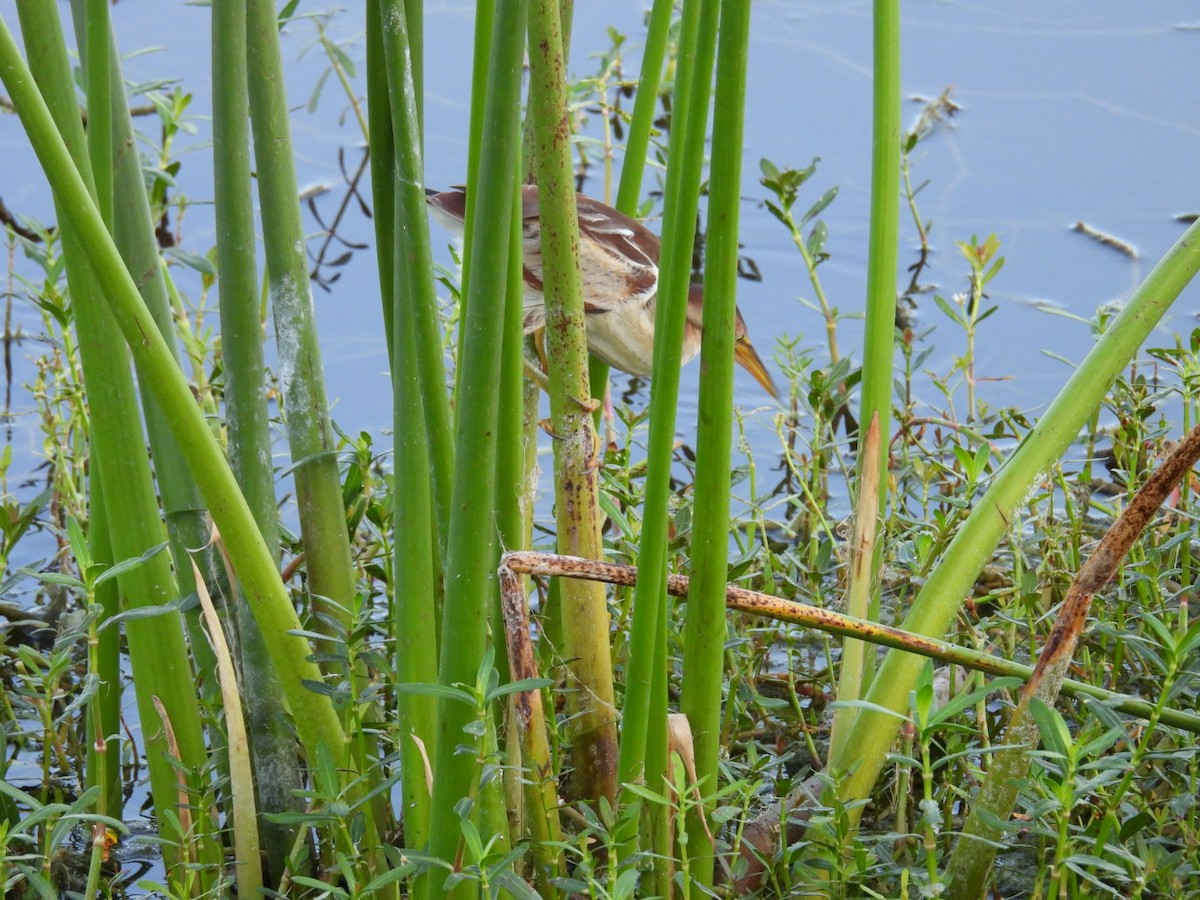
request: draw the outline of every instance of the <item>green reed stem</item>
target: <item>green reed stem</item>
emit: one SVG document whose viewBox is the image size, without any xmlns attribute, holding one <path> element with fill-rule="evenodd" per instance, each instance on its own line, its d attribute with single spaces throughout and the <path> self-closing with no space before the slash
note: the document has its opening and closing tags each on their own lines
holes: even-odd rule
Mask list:
<svg viewBox="0 0 1200 900">
<path fill-rule="evenodd" d="M 422 384 L 419 345 L 418 309 L 435 308 L 426 205 L 422 182 L 422 164 L 410 44 L 405 5 L 387 0 L 369 5 L 372 17 L 383 23 L 380 63 L 386 63 L 387 96 L 375 95 L 370 106 L 373 132 L 377 117 L 391 124 L 385 144 L 394 154 L 390 162 L 395 181 L 388 192 L 395 200 L 390 216 L 397 225 L 389 267 L 393 272 L 393 293 L 386 302 L 393 325 L 392 346 L 402 351 L 393 355 L 392 377 L 395 444 L 393 631 L 396 640 L 397 676 L 401 683 L 434 683 L 437 679 L 436 556 L 430 463 L 431 448 L 426 425 L 425 393 L 433 393 L 444 402 L 444 384 Z M 430 796 L 425 780 L 425 755 L 435 747 L 436 704 L 431 696 L 402 693 L 397 696 L 403 779 L 402 786 L 406 847 L 423 849 L 430 837 Z"/>
<path fill-rule="evenodd" d="M 537 432 L 527 437 L 525 418 L 525 377 L 523 231 L 523 192 L 519 189 L 514 191 L 510 207 L 509 254 L 504 306 L 504 341 L 502 353 L 498 432 L 496 525 L 498 542 L 503 549 L 531 546 L 534 480 L 527 477 L 526 462 L 532 458 L 536 464 Z M 506 627 L 500 594 L 496 593 L 496 604 L 490 613 L 496 666 L 501 684 L 510 681 L 511 673 Z M 521 144 L 523 123 L 518 119 L 513 122 L 511 139 Z M 510 706 L 509 702 L 499 702 L 495 711 L 497 718 L 502 720 Z M 507 750 L 519 750 L 520 741 L 511 736 L 506 738 Z M 520 181 L 521 162 L 514 177 Z M 520 772 L 513 772 L 519 781 L 525 781 Z"/>
<path fill-rule="evenodd" d="M 88 746 L 87 769 L 87 786 L 99 786 L 101 800 L 97 808 L 98 814 L 122 818 L 120 715 L 122 689 L 120 663 L 120 630 L 112 627 L 101 629 L 102 624 L 120 612 L 118 583 L 109 578 L 95 589 L 93 600 L 102 611 L 89 630 L 89 670 L 100 679 L 96 695 L 88 706 L 85 733 Z M 111 565 L 114 561 L 100 472 L 93 466 L 90 477 L 92 487 L 88 528 L 89 551 L 94 564 Z"/>
<path fill-rule="evenodd" d="M 471 92 L 472 100 L 468 125 L 468 138 L 466 179 L 477 177 L 479 160 L 484 148 L 485 134 L 486 92 L 489 75 L 489 64 L 491 49 L 491 40 L 495 19 L 495 0 L 481 0 L 476 4 L 475 13 Z M 474 206 L 472 202 L 472 194 L 467 194 L 465 228 L 473 221 Z M 468 246 L 464 244 L 464 268 L 467 263 Z M 533 160 L 522 157 L 522 165 L 530 165 Z"/>
<path fill-rule="evenodd" d="M 78 41 L 85 62 L 87 107 L 89 115 L 86 136 L 98 207 L 105 222 L 111 230 L 113 226 L 113 156 L 112 130 L 113 86 L 111 79 L 107 77 L 110 41 L 110 24 L 108 3 L 104 0 L 86 0 L 86 21 L 82 40 Z"/>
<path fill-rule="evenodd" d="M 477 180 L 468 187 L 476 196 L 476 219 L 487 227 L 473 227 L 467 234 L 473 271 L 464 289 L 464 316 L 462 364 L 459 372 L 454 442 L 459 458 L 454 470 L 447 548 L 439 679 L 443 685 L 473 684 L 487 643 L 486 625 L 495 587 L 494 526 L 497 416 L 504 314 L 503 306 L 495 302 L 495 287 L 507 283 L 511 213 L 519 146 L 511 139 L 510 123 L 518 116 L 525 29 L 525 2 L 516 0 L 498 8 L 490 55 L 485 120 L 493 138 L 488 153 L 481 155 Z M 472 791 L 479 748 L 479 736 L 463 732 L 475 719 L 475 711 L 462 702 L 442 698 L 438 704 L 430 846 L 434 857 L 455 860 L 462 831 L 457 804 Z M 423 894 L 433 899 L 447 895 L 441 875 L 427 877 Z"/>
<path fill-rule="evenodd" d="M 395 224 L 395 150 L 390 111 L 390 98 L 380 2 L 368 2 L 366 6 L 366 82 L 372 201 L 372 218 L 376 240 L 376 257 L 384 331 L 390 367 L 394 361 L 394 285 L 396 276 L 394 255 L 397 238 Z"/>
<path fill-rule="evenodd" d="M 388 96 L 377 95 L 372 116 L 388 116 L 395 179 L 391 189 L 396 199 L 393 241 L 401 256 L 392 277 L 404 303 L 411 305 L 424 418 L 429 450 L 434 521 L 438 538 L 438 559 L 444 555 L 447 544 L 450 501 L 453 478 L 454 443 L 446 387 L 446 374 L 436 291 L 434 285 L 421 147 L 420 110 L 417 101 L 415 62 L 411 54 L 412 33 L 408 30 L 405 8 L 398 0 L 382 0 L 380 7 L 384 28 L 384 43 L 381 48 L 387 76 Z M 386 320 L 393 320 L 397 313 L 393 307 Z M 381 241 L 389 236 L 384 232 L 376 232 Z M 377 89 L 383 88 L 375 75 Z"/>
<path fill-rule="evenodd" d="M 566 98 L 566 76 L 558 0 L 534 0 L 529 17 L 529 45 L 531 49 L 530 109 L 541 220 L 541 232 L 555 476 L 556 518 L 559 553 L 596 559 L 602 555 L 595 438 L 589 402 L 586 335 L 579 258 L 579 239 Z M 615 799 L 617 742 L 608 610 L 602 585 L 575 583 L 561 585 L 560 616 L 569 680 L 573 757 L 576 769 L 575 785 L 581 797 Z"/>
<path fill-rule="evenodd" d="M 652 790 L 659 790 L 666 763 L 665 678 L 665 590 L 668 562 L 668 509 L 680 366 L 704 146 L 717 27 L 718 3 L 689 0 L 684 5 L 680 38 L 679 65 L 670 138 L 655 325 L 655 344 L 651 392 L 646 483 L 639 568 L 642 574 L 634 593 L 629 666 L 626 673 L 626 696 L 619 773 L 622 785 L 644 780 Z"/>
<path fill-rule="evenodd" d="M 687 715 L 692 730 L 696 776 L 702 796 L 712 796 L 717 787 L 726 624 L 725 597 L 727 583 L 733 422 L 733 382 L 743 125 L 749 50 L 750 3 L 729 2 L 722 4 L 715 95 L 703 319 L 694 506 L 691 550 L 692 572 L 685 630 L 681 711 Z M 687 823 L 690 878 L 709 889 L 712 885 L 715 851 L 711 839 L 711 803 L 689 807 Z"/>
<path fill-rule="evenodd" d="M 648 150 L 658 104 L 660 84 L 674 4 L 673 0 L 654 0 L 651 10 L 632 116 L 628 129 L 624 158 L 615 207 L 629 216 L 636 216 L 640 203 L 642 180 L 647 163 Z"/>
<path fill-rule="evenodd" d="M 424 156 L 423 141 L 424 111 L 424 43 L 423 38 L 424 4 L 423 0 L 404 0 L 404 12 L 412 79 L 412 103 L 416 112 L 416 130 L 419 137 L 417 149 L 420 155 Z"/>
<path fill-rule="evenodd" d="M 899 227 L 901 135 L 900 111 L 900 6 L 898 0 L 875 0 L 874 29 L 872 178 L 868 276 L 857 476 L 879 486 L 875 507 L 882 518 L 888 505 L 887 479 L 888 441 L 880 440 L 872 457 L 863 451 L 864 431 L 877 415 L 880 436 L 891 435 L 891 422 Z M 859 582 L 850 590 L 851 614 L 865 618 L 876 618 L 879 606 L 878 588 L 886 534 L 879 533 L 868 565 L 857 569 Z M 874 657 L 862 643 L 846 642 L 842 666 L 855 668 L 845 674 L 839 686 L 838 701 L 853 703 L 870 683 L 875 664 Z M 859 706 L 840 707 L 832 734 L 830 761 L 835 767 L 850 764 L 843 754 L 845 737 L 859 714 Z M 873 511 L 860 504 L 856 515 L 867 516 Z"/>
<path fill-rule="evenodd" d="M 525 513 L 529 488 L 525 476 L 524 389 L 522 191 L 514 189 L 510 207 L 508 266 L 504 297 L 503 343 L 499 389 L 496 474 L 496 537 L 500 548 L 529 546 L 529 531 Z M 525 800 L 524 785 L 532 780 L 539 764 L 549 763 L 548 755 L 541 760 L 525 760 L 526 740 L 518 715 L 511 696 L 493 703 L 489 734 L 498 760 L 503 753 L 504 775 L 485 785 L 481 799 L 483 822 L 494 821 L 491 831 L 502 832 L 506 849 L 525 838 L 527 829 L 541 826 L 545 819 L 537 820 Z M 488 615 L 498 683 L 510 683 L 515 677 L 509 654 L 510 639 L 500 590 Z M 538 848 L 535 843 L 550 837 L 542 830 L 541 838 L 530 835 L 535 866 L 544 860 L 547 848 Z M 518 116 L 512 121 L 510 140 L 520 147 L 521 122 Z M 504 722 L 504 740 L 502 748 L 496 738 L 496 722 Z M 542 747 L 546 739 L 544 721 L 541 725 Z M 513 176 L 519 182 L 519 162 Z"/>
<path fill-rule="evenodd" d="M 93 670 L 101 680 L 97 695 L 89 705 L 86 735 L 88 746 L 88 784 L 101 787 L 98 813 L 121 817 L 120 728 L 121 677 L 120 670 L 120 631 L 114 627 L 96 631 L 102 623 L 121 611 L 118 584 L 110 579 L 97 588 L 94 599 L 103 609 L 100 620 L 93 624 L 89 637 L 97 644 L 91 657 Z M 111 229 L 113 221 L 112 138 L 107 113 L 112 104 L 109 78 L 89 78 L 87 82 L 88 109 L 101 120 L 97 128 L 87 130 L 88 153 L 96 185 L 96 196 L 106 225 Z M 101 485 L 100 467 L 94 464 L 91 471 L 90 513 L 88 530 L 89 548 L 94 562 L 111 565 L 114 561 Z M 88 49 L 85 59 L 108 60 L 108 10 L 106 4 L 89 0 L 88 26 L 84 31 Z M 97 32 L 103 35 L 103 45 L 98 47 Z"/>
</svg>

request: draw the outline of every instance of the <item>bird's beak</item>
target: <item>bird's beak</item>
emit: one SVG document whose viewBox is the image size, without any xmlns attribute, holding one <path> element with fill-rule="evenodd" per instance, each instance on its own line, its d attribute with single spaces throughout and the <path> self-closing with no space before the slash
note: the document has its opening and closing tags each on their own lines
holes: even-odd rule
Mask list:
<svg viewBox="0 0 1200 900">
<path fill-rule="evenodd" d="M 779 395 L 771 375 L 754 347 L 748 338 L 742 336 L 737 339 L 734 350 L 736 362 L 749 372 L 755 379 L 775 400 L 779 401 Z"/>
</svg>

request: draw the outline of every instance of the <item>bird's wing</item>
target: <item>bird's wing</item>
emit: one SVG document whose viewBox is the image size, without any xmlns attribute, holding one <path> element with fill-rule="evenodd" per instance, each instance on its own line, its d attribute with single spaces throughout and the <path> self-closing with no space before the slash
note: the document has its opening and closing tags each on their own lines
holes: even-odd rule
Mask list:
<svg viewBox="0 0 1200 900">
<path fill-rule="evenodd" d="M 637 221 L 594 199 L 577 195 L 579 225 L 581 242 L 581 265 L 584 269 L 585 283 L 597 286 L 585 299 L 591 312 L 606 312 L 619 302 L 645 303 L 653 298 L 657 290 L 660 239 Z"/>
</svg>

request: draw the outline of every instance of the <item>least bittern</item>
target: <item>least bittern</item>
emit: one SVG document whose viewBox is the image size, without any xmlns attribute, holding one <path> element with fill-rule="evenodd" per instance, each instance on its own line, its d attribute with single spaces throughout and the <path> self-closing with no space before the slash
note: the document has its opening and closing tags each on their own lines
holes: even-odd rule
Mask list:
<svg viewBox="0 0 1200 900">
<path fill-rule="evenodd" d="M 577 194 L 581 273 L 588 346 L 591 353 L 615 368 L 635 376 L 650 376 L 652 369 L 660 239 L 637 221 L 596 200 Z M 522 186 L 524 278 L 525 285 L 524 320 L 526 334 L 545 326 L 538 193 L 536 186 Z M 736 312 L 735 337 L 735 359 L 775 398 L 779 397 L 772 378 L 749 339 L 741 310 Z M 441 192 L 428 192 L 427 200 L 435 218 L 454 234 L 462 236 L 466 198 L 462 189 L 456 188 Z M 697 356 L 701 347 L 703 291 L 700 284 L 691 285 L 682 353 L 684 364 Z"/>
</svg>

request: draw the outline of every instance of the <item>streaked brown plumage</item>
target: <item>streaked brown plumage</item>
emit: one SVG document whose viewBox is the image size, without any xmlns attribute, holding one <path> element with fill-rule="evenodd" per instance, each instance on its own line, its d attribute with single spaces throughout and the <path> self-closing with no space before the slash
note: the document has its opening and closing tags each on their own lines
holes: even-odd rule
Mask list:
<svg viewBox="0 0 1200 900">
<path fill-rule="evenodd" d="M 651 375 L 660 239 L 637 221 L 596 200 L 577 193 L 580 239 L 580 260 L 589 351 L 612 366 L 635 376 Z M 526 333 L 545 325 L 538 197 L 536 185 L 522 186 L 522 202 Z M 742 314 L 736 311 L 735 358 L 772 396 L 778 398 L 774 382 L 748 337 Z M 434 217 L 449 230 L 461 237 L 465 212 L 465 193 L 456 188 L 441 192 L 429 192 L 427 199 Z M 681 362 L 686 363 L 699 354 L 701 339 L 702 285 L 691 286 Z"/>
</svg>

